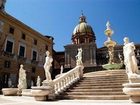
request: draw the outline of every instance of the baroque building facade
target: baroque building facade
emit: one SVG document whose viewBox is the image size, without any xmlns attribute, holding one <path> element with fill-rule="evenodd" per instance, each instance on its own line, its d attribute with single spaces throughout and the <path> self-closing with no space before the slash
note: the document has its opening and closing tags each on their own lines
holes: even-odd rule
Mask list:
<svg viewBox="0 0 140 105">
<path fill-rule="evenodd" d="M 37 76 L 40 76 L 42 80 L 45 78 L 44 74 L 44 70 L 43 66 L 45 59 L 45 54 L 46 50 L 49 50 L 52 55 L 53 49 L 53 38 L 50 36 L 45 36 L 36 31 L 23 23 L 10 15 L 4 11 L 3 10 L 0 10 L 0 83 L 1 88 L 6 87 L 17 87 L 19 68 L 20 64 L 23 64 L 27 74 L 27 77 L 28 87 L 32 86 L 30 85 L 35 85 Z"/>
</svg>

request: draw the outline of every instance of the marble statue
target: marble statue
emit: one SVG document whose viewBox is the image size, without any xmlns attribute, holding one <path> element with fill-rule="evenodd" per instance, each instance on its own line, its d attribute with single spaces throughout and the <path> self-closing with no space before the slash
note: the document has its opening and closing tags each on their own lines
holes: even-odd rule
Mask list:
<svg viewBox="0 0 140 105">
<path fill-rule="evenodd" d="M 119 52 L 118 56 L 121 63 L 123 64 L 123 57 Z"/>
<path fill-rule="evenodd" d="M 18 89 L 26 89 L 27 87 L 26 75 L 26 71 L 23 69 L 23 65 L 22 64 L 20 65 L 19 74 L 18 85 Z"/>
<path fill-rule="evenodd" d="M 76 56 L 76 63 L 77 67 L 78 65 L 82 65 L 83 64 L 82 61 L 82 48 L 78 48 L 78 54 Z"/>
<path fill-rule="evenodd" d="M 123 55 L 124 53 L 124 64 L 125 64 L 128 77 L 129 83 L 127 83 L 123 84 L 124 88 L 123 87 L 123 92 L 128 95 L 129 95 L 129 97 L 131 101 L 136 103 L 140 103 L 140 76 L 138 70 L 137 61 L 134 50 L 135 50 L 135 47 L 133 42 L 129 42 L 129 38 L 125 37 L 124 40 Z"/>
<path fill-rule="evenodd" d="M 41 80 L 39 75 L 37 78 L 37 83 L 36 84 L 37 86 L 41 86 Z"/>
<path fill-rule="evenodd" d="M 8 82 L 8 87 L 12 87 L 12 81 L 9 77 Z"/>
<path fill-rule="evenodd" d="M 60 73 L 61 74 L 62 74 L 64 69 L 63 65 L 62 64 L 60 70 L 61 68 Z"/>
<path fill-rule="evenodd" d="M 134 49 L 135 51 L 135 47 L 133 42 L 129 42 L 129 38 L 127 37 L 125 37 L 124 40 L 123 52 L 124 56 L 124 63 L 126 67 L 126 72 L 129 74 L 137 74 L 138 72 L 137 59 L 136 60 Z"/>
<path fill-rule="evenodd" d="M 50 52 L 48 51 L 46 51 L 46 55 L 44 67 L 45 71 L 46 80 L 48 81 L 52 81 L 50 70 L 50 69 L 52 65 L 53 59 L 50 55 Z"/>
</svg>

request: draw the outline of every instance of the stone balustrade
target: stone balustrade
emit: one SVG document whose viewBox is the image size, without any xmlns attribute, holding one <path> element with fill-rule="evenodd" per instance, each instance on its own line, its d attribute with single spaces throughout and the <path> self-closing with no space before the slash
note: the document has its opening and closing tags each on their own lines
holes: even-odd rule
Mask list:
<svg viewBox="0 0 140 105">
<path fill-rule="evenodd" d="M 83 71 L 84 67 L 83 65 L 79 65 L 77 66 L 71 70 L 66 73 L 65 73 L 52 81 L 49 82 L 45 81 L 47 80 L 43 81 L 43 86 L 37 87 L 32 87 L 32 93 L 35 98 L 35 100 L 40 101 L 48 100 L 45 98 L 48 97 L 48 99 L 54 100 L 52 99 L 54 99 L 56 95 L 58 95 L 66 89 L 71 85 L 76 82 L 81 78 L 83 77 Z"/>
<path fill-rule="evenodd" d="M 60 93 L 70 86 L 71 85 L 77 81 L 81 78 L 83 77 L 83 69 L 84 67 L 80 65 L 81 66 L 77 66 L 71 70 L 66 73 L 65 73 L 61 76 L 53 80 L 54 87 L 55 91 L 55 94 L 59 94 Z"/>
</svg>

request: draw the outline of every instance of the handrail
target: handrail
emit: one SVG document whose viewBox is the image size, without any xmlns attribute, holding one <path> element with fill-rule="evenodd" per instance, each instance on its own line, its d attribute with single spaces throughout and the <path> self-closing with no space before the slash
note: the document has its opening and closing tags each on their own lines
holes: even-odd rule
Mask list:
<svg viewBox="0 0 140 105">
<path fill-rule="evenodd" d="M 79 65 L 77 66 L 71 70 L 66 73 L 65 73 L 61 75 L 57 78 L 53 80 L 53 82 L 55 94 L 58 94 L 62 92 L 71 85 L 76 82 L 81 78 L 83 77 L 83 72 L 84 66 L 83 65 Z"/>
</svg>

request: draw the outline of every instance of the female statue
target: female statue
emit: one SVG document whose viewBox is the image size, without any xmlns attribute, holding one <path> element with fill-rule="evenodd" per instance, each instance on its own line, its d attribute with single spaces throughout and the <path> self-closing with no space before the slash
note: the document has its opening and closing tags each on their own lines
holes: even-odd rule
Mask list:
<svg viewBox="0 0 140 105">
<path fill-rule="evenodd" d="M 50 52 L 48 51 L 46 51 L 46 55 L 45 62 L 44 66 L 46 79 L 47 81 L 51 81 L 52 80 L 50 72 L 50 69 L 52 65 L 53 59 L 50 55 Z"/>
<path fill-rule="evenodd" d="M 124 63 L 126 67 L 127 72 L 126 70 L 126 72 L 131 74 L 135 73 L 136 75 L 138 72 L 137 59 L 136 60 L 134 49 L 135 51 L 135 47 L 133 42 L 130 43 L 129 40 L 129 38 L 125 37 L 124 40 L 123 52 L 124 56 Z"/>
<path fill-rule="evenodd" d="M 27 87 L 26 75 L 26 71 L 23 69 L 23 65 L 22 64 L 20 65 L 19 74 L 18 87 L 20 89 L 26 89 Z"/>
<path fill-rule="evenodd" d="M 78 54 L 76 56 L 76 65 L 82 65 L 83 64 L 82 61 L 82 48 L 79 48 L 78 50 Z"/>
</svg>

